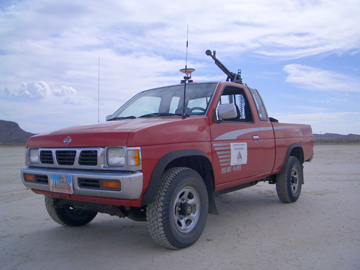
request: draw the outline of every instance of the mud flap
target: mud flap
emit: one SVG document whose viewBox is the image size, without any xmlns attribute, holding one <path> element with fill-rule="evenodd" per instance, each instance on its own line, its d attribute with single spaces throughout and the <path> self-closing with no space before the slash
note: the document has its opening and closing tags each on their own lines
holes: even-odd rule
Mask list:
<svg viewBox="0 0 360 270">
<path fill-rule="evenodd" d="M 210 196 L 209 199 L 209 208 L 208 213 L 211 214 L 215 215 L 219 215 L 219 213 L 216 207 L 215 201 L 213 196 Z"/>
</svg>

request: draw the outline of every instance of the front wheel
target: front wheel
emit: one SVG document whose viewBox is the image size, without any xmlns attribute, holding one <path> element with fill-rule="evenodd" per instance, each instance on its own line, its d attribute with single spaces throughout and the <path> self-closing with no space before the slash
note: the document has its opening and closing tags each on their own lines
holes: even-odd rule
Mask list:
<svg viewBox="0 0 360 270">
<path fill-rule="evenodd" d="M 208 193 L 204 181 L 198 173 L 190 168 L 177 167 L 168 170 L 163 175 L 159 190 L 154 200 L 147 207 L 147 218 L 149 231 L 154 241 L 160 245 L 170 249 L 180 249 L 190 246 L 196 242 L 202 233 L 206 222 L 208 210 Z"/>
<path fill-rule="evenodd" d="M 62 205 L 58 204 L 59 199 L 49 198 L 51 197 L 45 197 L 45 203 L 47 211 L 51 218 L 56 222 L 64 226 L 82 226 L 87 224 L 93 220 L 98 213 L 94 211 L 78 209 L 70 205 Z"/>
<path fill-rule="evenodd" d="M 303 180 L 303 169 L 301 164 L 299 160 L 294 156 L 290 156 L 287 163 L 284 171 L 278 174 L 276 178 L 276 188 L 278 196 L 281 201 L 285 203 L 291 203 L 296 201 L 300 196 Z"/>
</svg>

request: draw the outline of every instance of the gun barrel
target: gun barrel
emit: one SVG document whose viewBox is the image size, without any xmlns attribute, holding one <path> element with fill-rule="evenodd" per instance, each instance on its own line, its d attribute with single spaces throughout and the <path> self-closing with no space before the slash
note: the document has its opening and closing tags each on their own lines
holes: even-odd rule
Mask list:
<svg viewBox="0 0 360 270">
<path fill-rule="evenodd" d="M 233 73 L 228 70 L 218 59 L 213 59 L 215 60 L 215 64 L 230 78 L 232 78 L 233 77 Z"/>
<path fill-rule="evenodd" d="M 230 77 L 232 76 L 232 73 L 222 64 L 220 60 L 218 60 L 215 56 L 215 51 L 213 55 L 211 51 L 212 50 L 207 50 L 206 53 L 206 55 L 210 56 L 215 62 L 215 63 L 224 73 Z"/>
<path fill-rule="evenodd" d="M 207 50 L 205 53 L 207 54 L 205 55 L 211 56 L 211 57 L 215 62 L 216 65 L 228 76 L 227 80 L 229 80 L 233 82 L 237 82 L 242 83 L 241 77 L 238 75 L 234 73 L 229 71 L 220 61 L 220 60 L 217 59 L 215 55 L 216 52 L 212 53 L 211 50 Z"/>
</svg>

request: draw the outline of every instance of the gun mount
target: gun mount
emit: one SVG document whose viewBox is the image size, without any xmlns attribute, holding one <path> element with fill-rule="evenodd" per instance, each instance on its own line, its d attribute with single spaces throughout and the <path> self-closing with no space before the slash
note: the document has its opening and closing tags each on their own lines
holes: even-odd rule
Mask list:
<svg viewBox="0 0 360 270">
<path fill-rule="evenodd" d="M 238 72 L 238 74 L 231 72 L 216 58 L 216 51 L 211 52 L 211 50 L 207 50 L 206 53 L 206 55 L 211 56 L 215 63 L 227 76 L 226 82 L 227 81 L 231 80 L 229 81 L 236 83 L 242 84 L 241 71 L 240 69 Z"/>
</svg>

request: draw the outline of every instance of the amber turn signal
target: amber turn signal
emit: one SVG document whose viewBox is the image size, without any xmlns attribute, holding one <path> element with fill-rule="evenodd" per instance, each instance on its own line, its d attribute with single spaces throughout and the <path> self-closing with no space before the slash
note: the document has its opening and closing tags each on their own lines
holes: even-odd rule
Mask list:
<svg viewBox="0 0 360 270">
<path fill-rule="evenodd" d="M 109 189 L 113 189 L 120 190 L 121 188 L 120 182 L 118 181 L 103 181 L 101 182 L 102 188 Z"/>
<path fill-rule="evenodd" d="M 140 150 L 136 149 L 134 150 L 129 150 L 128 153 L 128 165 L 133 166 L 140 166 L 141 163 Z"/>
<path fill-rule="evenodd" d="M 28 174 L 24 174 L 25 181 L 35 181 L 35 176 L 33 175 Z"/>
</svg>

